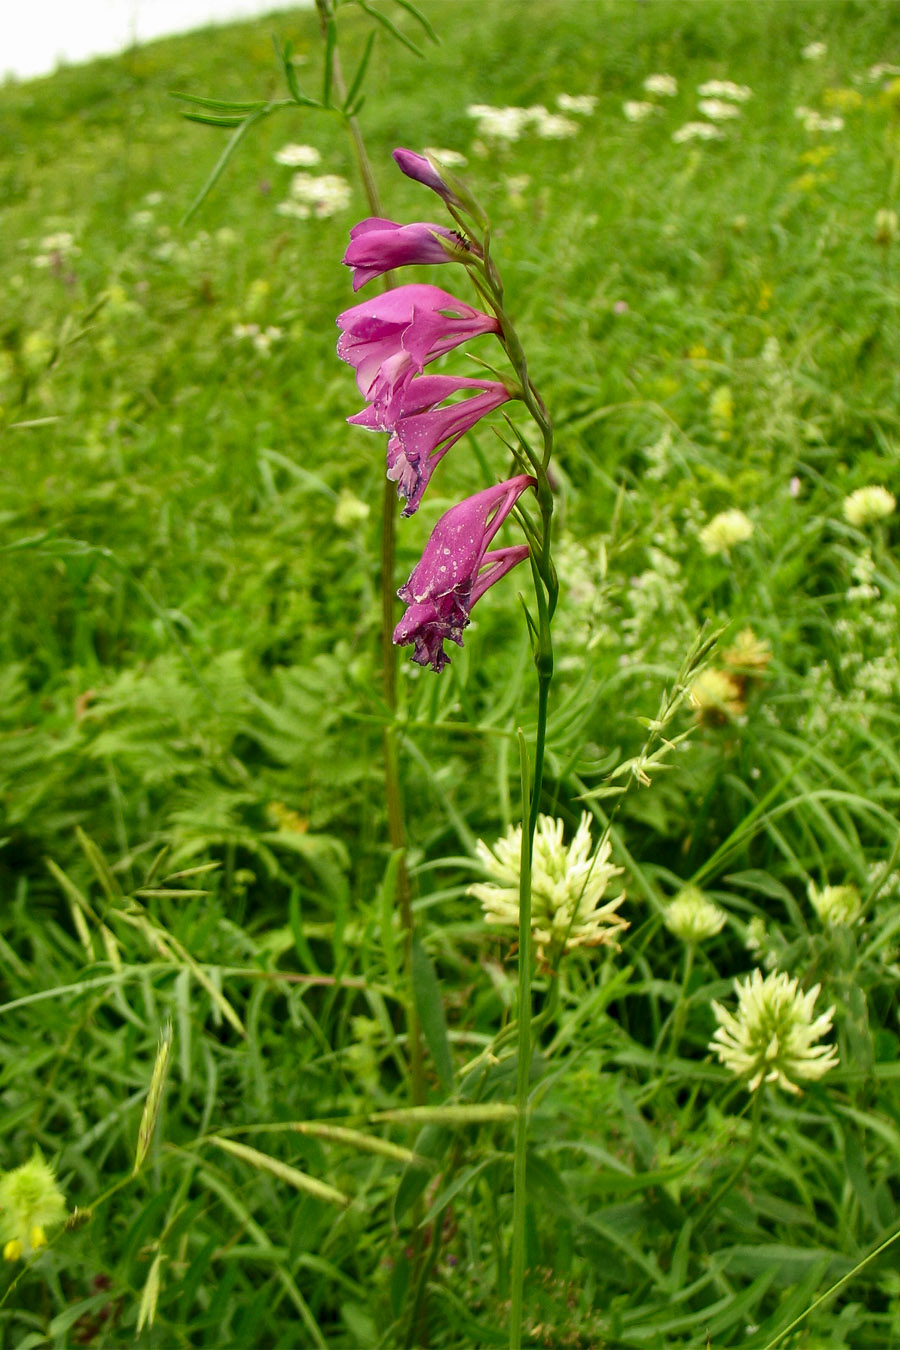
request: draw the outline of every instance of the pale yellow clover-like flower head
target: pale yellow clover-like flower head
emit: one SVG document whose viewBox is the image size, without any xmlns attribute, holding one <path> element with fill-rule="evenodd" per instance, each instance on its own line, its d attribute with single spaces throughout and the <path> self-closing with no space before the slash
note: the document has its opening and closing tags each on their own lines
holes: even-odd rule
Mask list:
<svg viewBox="0 0 900 1350">
<path fill-rule="evenodd" d="M 709 1047 L 732 1073 L 747 1080 L 748 1089 L 755 1092 L 763 1083 L 772 1083 L 795 1095 L 801 1091 L 799 1083 L 817 1080 L 839 1062 L 836 1047 L 819 1043 L 832 1027 L 833 1007 L 818 1016 L 814 1016 L 814 1006 L 820 990 L 818 983 L 804 993 L 797 982 L 781 970 L 764 976 L 758 968 L 744 982 L 734 981 L 739 1006 L 734 1014 L 714 1000 L 712 1006 L 718 1025 Z"/>
<path fill-rule="evenodd" d="M 665 906 L 664 921 L 666 928 L 684 942 L 692 945 L 708 940 L 720 932 L 726 921 L 725 911 L 706 897 L 699 887 L 688 884 Z"/>
<path fill-rule="evenodd" d="M 540 957 L 554 957 L 577 947 L 601 945 L 618 946 L 617 938 L 629 924 L 617 912 L 625 897 L 623 891 L 613 898 L 605 899 L 610 882 L 623 871 L 610 862 L 611 844 L 606 835 L 595 849 L 590 834 L 590 813 L 584 812 L 576 836 L 567 846 L 563 841 L 564 821 L 543 815 L 538 816 L 532 860 L 532 930 Z M 480 839 L 476 846 L 478 858 L 491 881 L 470 886 L 468 892 L 480 900 L 487 923 L 517 928 L 519 923 L 519 892 L 522 827 L 513 827 L 489 849 Z"/>
<path fill-rule="evenodd" d="M 717 554 L 728 554 L 731 549 L 738 544 L 746 541 L 752 536 L 754 528 L 753 523 L 743 511 L 736 507 L 717 514 L 710 519 L 700 532 L 699 539 L 704 552 L 711 556 Z"/>
<path fill-rule="evenodd" d="M 849 926 L 857 921 L 861 913 L 862 901 L 858 888 L 854 884 L 827 885 L 820 889 L 810 880 L 808 891 L 810 902 L 820 920 L 825 924 L 831 926 Z"/>
<path fill-rule="evenodd" d="M 31 1255 L 47 1243 L 46 1230 L 60 1224 L 66 1217 L 66 1204 L 52 1169 L 37 1149 L 30 1161 L 0 1176 L 0 1241 L 3 1245 L 3 1255 L 6 1260 L 14 1260 Z"/>
<path fill-rule="evenodd" d="M 741 716 L 745 710 L 740 683 L 730 673 L 709 666 L 696 676 L 690 687 L 690 702 L 700 722 L 710 725 L 720 725 Z"/>
<path fill-rule="evenodd" d="M 862 527 L 884 519 L 893 513 L 897 504 L 895 495 L 882 485 L 869 485 L 857 489 L 845 498 L 842 505 L 842 512 L 846 521 L 853 526 Z"/>
</svg>

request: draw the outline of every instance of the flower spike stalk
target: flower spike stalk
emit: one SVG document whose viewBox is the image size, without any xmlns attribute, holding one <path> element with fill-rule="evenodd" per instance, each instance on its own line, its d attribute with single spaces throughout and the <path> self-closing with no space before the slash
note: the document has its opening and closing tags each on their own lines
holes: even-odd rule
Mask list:
<svg viewBox="0 0 900 1350">
<path fill-rule="evenodd" d="M 531 766 L 522 740 L 524 822 L 521 834 L 519 926 L 518 1043 L 510 1331 L 510 1347 L 521 1345 L 525 1246 L 526 1152 L 532 1013 L 531 871 L 542 786 L 549 692 L 553 671 L 551 623 L 559 589 L 551 556 L 552 491 L 548 472 L 553 449 L 553 429 L 547 409 L 529 374 L 524 349 L 505 306 L 501 276 L 491 256 L 489 221 L 473 195 L 434 159 L 400 147 L 393 156 L 403 174 L 437 193 L 458 228 L 458 233 L 421 221 L 404 227 L 377 215 L 355 227 L 343 262 L 354 269 L 354 289 L 396 265 L 456 262 L 464 268 L 485 310 L 476 309 L 437 287 L 412 283 L 340 314 L 338 354 L 355 368 L 359 388 L 370 407 L 348 420 L 369 429 L 388 432 L 387 471 L 406 500 L 405 516 L 416 510 L 439 459 L 483 416 L 514 397 L 520 399 L 541 432 L 542 448 L 538 452 L 507 418 L 518 444 L 512 450 L 526 472 L 460 502 L 439 520 L 417 566 L 399 594 L 408 607 L 393 633 L 394 643 L 413 645 L 413 660 L 438 672 L 448 663 L 444 640 L 460 644 L 473 605 L 507 572 L 528 557 L 534 582 L 536 616 L 527 616 L 538 685 L 536 738 Z M 424 367 L 472 338 L 491 335 L 500 342 L 515 376 L 501 382 L 466 380 L 424 374 Z M 525 490 L 534 489 L 539 515 L 537 523 L 519 505 L 514 514 L 524 531 L 526 543 L 490 549 L 495 534 Z M 460 403 L 444 404 L 448 395 L 479 389 Z"/>
</svg>

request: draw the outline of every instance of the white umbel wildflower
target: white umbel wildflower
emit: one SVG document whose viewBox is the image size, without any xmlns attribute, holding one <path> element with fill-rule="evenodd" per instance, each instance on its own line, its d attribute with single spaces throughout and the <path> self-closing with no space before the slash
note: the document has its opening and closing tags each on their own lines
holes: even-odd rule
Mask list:
<svg viewBox="0 0 900 1350">
<path fill-rule="evenodd" d="M 564 112 L 569 112 L 586 116 L 594 113 L 598 100 L 595 95 L 571 95 L 561 92 L 556 99 L 557 106 Z"/>
<path fill-rule="evenodd" d="M 732 547 L 749 539 L 753 533 L 753 523 L 742 510 L 736 508 L 715 514 L 699 533 L 699 539 L 704 552 L 711 556 L 720 553 L 727 555 Z"/>
<path fill-rule="evenodd" d="M 856 922 L 861 912 L 862 902 L 858 888 L 854 884 L 827 885 L 820 889 L 811 880 L 808 886 L 808 895 L 812 906 L 821 921 L 828 926 L 849 926 Z"/>
<path fill-rule="evenodd" d="M 821 987 L 817 984 L 804 994 L 797 981 L 781 971 L 764 976 L 757 968 L 746 981 L 735 980 L 738 1007 L 735 1015 L 714 1000 L 711 1007 L 719 1024 L 709 1047 L 737 1077 L 746 1078 L 748 1089 L 753 1092 L 764 1083 L 776 1084 L 792 1094 L 801 1092 L 799 1082 L 819 1079 L 839 1062 L 836 1047 L 818 1043 L 832 1028 L 833 1007 L 816 1017 L 813 1009 Z"/>
<path fill-rule="evenodd" d="M 574 839 L 567 846 L 563 841 L 564 821 L 539 814 L 532 857 L 532 929 L 540 956 L 555 956 L 579 946 L 618 945 L 617 938 L 629 924 L 617 912 L 625 897 L 623 892 L 608 901 L 604 897 L 612 879 L 623 871 L 610 863 L 611 843 L 606 835 L 595 850 L 590 831 L 590 815 L 585 811 Z M 481 901 L 486 923 L 519 927 L 519 893 L 522 826 L 512 828 L 490 849 L 480 839 L 476 846 L 477 855 L 491 881 L 470 886 L 468 892 Z"/>
<path fill-rule="evenodd" d="M 648 93 L 660 96 L 676 96 L 678 89 L 677 80 L 673 75 L 661 73 L 655 73 L 646 77 L 643 83 L 644 90 Z"/>
<path fill-rule="evenodd" d="M 820 60 L 827 54 L 827 44 L 823 41 L 813 41 L 804 46 L 801 51 L 801 55 L 804 59 L 812 61 Z"/>
<path fill-rule="evenodd" d="M 467 114 L 476 120 L 478 133 L 488 140 L 510 142 L 518 140 L 529 119 L 528 109 L 516 106 L 494 107 L 490 105 L 474 104 L 467 107 Z"/>
<path fill-rule="evenodd" d="M 739 85 L 732 81 L 712 79 L 698 87 L 698 94 L 703 98 L 719 98 L 741 103 L 745 102 L 752 97 L 752 90 L 746 86 Z"/>
<path fill-rule="evenodd" d="M 795 108 L 795 117 L 802 121 L 806 130 L 812 132 L 835 132 L 844 129 L 844 119 L 838 115 L 827 116 L 804 105 Z"/>
<path fill-rule="evenodd" d="M 627 100 L 622 105 L 624 116 L 629 122 L 640 122 L 653 115 L 657 110 L 657 106 L 649 101 L 635 100 Z"/>
<path fill-rule="evenodd" d="M 842 514 L 848 523 L 858 528 L 886 518 L 896 509 L 897 501 L 893 493 L 883 486 L 877 485 L 860 487 L 845 497 L 842 506 Z"/>
<path fill-rule="evenodd" d="M 318 166 L 321 162 L 321 154 L 315 147 L 308 145 L 291 143 L 284 146 L 275 153 L 275 161 L 279 164 L 294 168 L 312 168 Z"/>
<path fill-rule="evenodd" d="M 349 183 L 342 176 L 329 174 L 316 177 L 305 173 L 296 173 L 292 179 L 289 199 L 278 204 L 275 210 L 280 214 L 300 219 L 316 218 L 323 219 L 347 208 L 352 198 L 352 191 Z"/>
<path fill-rule="evenodd" d="M 725 924 L 726 916 L 724 910 L 706 897 L 700 888 L 694 885 L 687 885 L 665 907 L 664 920 L 666 928 L 685 943 L 693 945 L 709 939 L 718 934 Z"/>
<path fill-rule="evenodd" d="M 706 117 L 714 121 L 728 120 L 740 117 L 741 109 L 732 102 L 713 98 L 699 100 L 698 107 L 700 112 Z"/>
<path fill-rule="evenodd" d="M 672 133 L 672 141 L 677 144 L 685 143 L 692 140 L 719 140 L 724 139 L 725 133 L 721 128 L 710 122 L 690 121 Z"/>
</svg>

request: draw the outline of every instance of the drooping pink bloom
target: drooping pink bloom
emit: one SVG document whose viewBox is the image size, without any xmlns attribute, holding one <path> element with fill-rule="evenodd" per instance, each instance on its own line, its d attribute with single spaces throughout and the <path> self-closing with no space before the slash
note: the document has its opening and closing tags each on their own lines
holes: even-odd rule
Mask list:
<svg viewBox="0 0 900 1350">
<path fill-rule="evenodd" d="M 377 399 L 363 411 L 346 420 L 371 430 L 392 432 L 387 449 L 387 476 L 398 484 L 398 496 L 407 503 L 402 514 L 409 517 L 416 511 L 433 472 L 443 455 L 481 418 L 515 396 L 508 387 L 500 382 L 439 375 L 422 375 Z M 446 407 L 439 406 L 455 393 L 478 389 L 472 397 Z"/>
<path fill-rule="evenodd" d="M 392 634 L 395 645 L 414 644 L 413 661 L 440 671 L 450 661 L 442 645 L 446 638 L 462 646 L 462 632 L 470 621 L 471 610 L 488 588 L 529 555 L 528 545 L 520 545 L 489 551 L 490 542 L 522 493 L 537 483 L 533 477 L 523 474 L 478 493 L 448 510 L 436 524 L 420 560 L 398 595 L 409 607 Z"/>
<path fill-rule="evenodd" d="M 461 235 L 439 225 L 423 222 L 404 225 L 382 218 L 373 217 L 362 221 L 350 230 L 351 241 L 343 259 L 343 264 L 354 269 L 353 288 L 355 292 L 370 280 L 396 267 L 417 264 L 441 264 L 470 253 L 480 256 L 480 250 Z"/>
<path fill-rule="evenodd" d="M 412 284 L 397 288 L 352 307 L 338 316 L 337 325 L 342 330 L 337 347 L 338 355 L 355 368 L 359 390 L 365 398 L 374 400 L 423 371 L 426 364 L 471 338 L 486 333 L 497 333 L 501 330 L 496 320 L 437 287 L 423 284 Z"/>
<path fill-rule="evenodd" d="M 457 196 L 426 157 L 410 150 L 402 148 L 398 148 L 393 151 L 393 157 L 398 166 L 405 175 L 437 192 L 448 204 L 461 206 Z"/>
</svg>

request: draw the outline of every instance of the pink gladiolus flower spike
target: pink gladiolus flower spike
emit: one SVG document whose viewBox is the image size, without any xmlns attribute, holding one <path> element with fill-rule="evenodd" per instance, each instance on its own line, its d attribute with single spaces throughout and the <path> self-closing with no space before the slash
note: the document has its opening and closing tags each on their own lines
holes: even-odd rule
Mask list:
<svg viewBox="0 0 900 1350">
<path fill-rule="evenodd" d="M 356 292 L 370 280 L 396 267 L 419 264 L 441 264 L 472 253 L 480 257 L 480 250 L 460 235 L 443 226 L 423 222 L 401 225 L 386 219 L 374 217 L 362 221 L 350 230 L 351 241 L 343 259 L 343 264 L 354 269 L 353 288 Z"/>
<path fill-rule="evenodd" d="M 426 364 L 471 338 L 486 333 L 499 333 L 500 327 L 496 319 L 481 312 L 437 287 L 423 284 L 401 286 L 357 305 L 338 315 L 337 324 L 341 332 L 337 347 L 338 355 L 354 367 L 360 392 L 366 399 L 375 400 L 422 372 Z"/>
<path fill-rule="evenodd" d="M 411 380 L 386 406 L 378 401 L 347 421 L 370 429 L 393 431 L 387 446 L 387 476 L 398 484 L 398 496 L 407 502 L 401 514 L 408 517 L 416 511 L 434 470 L 447 451 L 486 414 L 493 411 L 514 396 L 504 384 L 496 381 L 424 375 Z M 478 390 L 472 397 L 445 407 L 438 406 L 455 392 Z"/>
<path fill-rule="evenodd" d="M 471 610 L 488 588 L 529 555 L 527 544 L 489 551 L 490 542 L 522 493 L 537 483 L 533 477 L 523 474 L 478 493 L 448 510 L 436 524 L 420 560 L 406 584 L 397 593 L 409 608 L 392 633 L 395 645 L 414 644 L 413 660 L 438 672 L 450 661 L 442 645 L 446 638 L 462 646 L 462 632 L 470 621 Z"/>
</svg>

